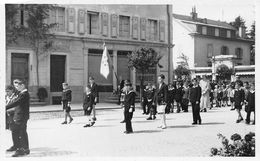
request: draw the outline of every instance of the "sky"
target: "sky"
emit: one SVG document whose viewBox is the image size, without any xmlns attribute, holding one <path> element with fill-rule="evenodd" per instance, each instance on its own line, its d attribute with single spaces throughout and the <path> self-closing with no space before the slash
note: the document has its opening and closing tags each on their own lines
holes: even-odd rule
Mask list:
<svg viewBox="0 0 260 161">
<path fill-rule="evenodd" d="M 241 16 L 246 22 L 246 27 L 250 29 L 252 24 L 255 19 L 255 0 L 173 0 L 172 7 L 173 5 L 173 13 L 185 15 L 189 15 L 192 10 L 192 6 L 196 6 L 196 10 L 199 18 L 208 18 L 208 19 L 224 21 L 229 22 L 234 21 L 236 17 Z"/>
</svg>

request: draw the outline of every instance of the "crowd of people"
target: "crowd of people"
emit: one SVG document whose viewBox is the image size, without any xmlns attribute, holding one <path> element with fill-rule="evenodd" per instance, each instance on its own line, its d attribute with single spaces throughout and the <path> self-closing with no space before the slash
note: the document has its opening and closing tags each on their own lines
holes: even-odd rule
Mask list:
<svg viewBox="0 0 260 161">
<path fill-rule="evenodd" d="M 233 82 L 227 83 L 223 81 L 219 82 L 207 80 L 206 76 L 201 77 L 203 79 L 195 78 L 189 81 L 177 81 L 167 84 L 164 81 L 165 77 L 162 73 L 158 78 L 157 84 L 146 83 L 141 100 L 142 109 L 144 115 L 149 115 L 147 120 L 155 120 L 158 115 L 160 119 L 160 124 L 157 128 L 165 129 L 167 128 L 166 119 L 166 114 L 174 113 L 187 112 L 189 111 L 189 105 L 191 105 L 193 125 L 203 123 L 199 112 L 206 112 L 214 107 L 217 108 L 230 106 L 232 110 L 236 110 L 238 115 L 236 122 L 237 124 L 244 120 L 241 111 L 244 108 L 247 113 L 245 121 L 246 124 L 250 124 L 251 119 L 250 118 L 252 112 L 254 112 L 254 118 L 252 124 L 255 124 L 255 89 L 254 82 L 242 82 L 240 79 Z M 29 116 L 30 97 L 25 80 L 15 79 L 12 85 L 6 86 L 6 128 L 11 130 L 13 145 L 7 151 L 9 152 L 16 151 L 12 156 L 17 157 L 30 154 L 27 130 L 27 123 Z M 135 108 L 136 93 L 129 79 L 121 82 L 120 87 L 119 100 L 124 110 L 123 115 L 124 119 L 120 122 L 125 124 L 125 129 L 124 133 L 128 134 L 133 133 L 132 123 L 131 122 Z M 93 77 L 89 77 L 89 83 L 85 89 L 84 97 L 82 107 L 87 119 L 87 123 L 84 127 L 91 127 L 95 124 L 96 116 L 95 106 L 98 101 L 98 86 L 95 82 Z M 62 108 L 64 112 L 65 119 L 62 124 L 69 124 L 74 120 L 70 114 L 71 108 L 72 91 L 69 87 L 68 83 L 62 83 L 63 91 L 62 90 L 61 100 Z"/>
</svg>

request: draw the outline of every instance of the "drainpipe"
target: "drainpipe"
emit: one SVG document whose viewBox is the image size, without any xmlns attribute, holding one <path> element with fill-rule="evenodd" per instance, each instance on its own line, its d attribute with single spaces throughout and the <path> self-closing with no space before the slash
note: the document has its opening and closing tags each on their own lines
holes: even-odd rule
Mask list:
<svg viewBox="0 0 260 161">
<path fill-rule="evenodd" d="M 167 5 L 167 20 L 168 24 L 167 22 L 168 28 L 168 37 L 167 35 L 168 39 L 168 82 L 169 84 L 172 80 L 172 77 L 173 71 L 171 71 L 171 68 L 173 64 L 172 63 L 172 57 L 171 55 L 173 46 L 172 41 L 172 34 L 171 30 L 172 32 L 171 27 L 172 17 L 171 6 L 169 5 Z"/>
</svg>

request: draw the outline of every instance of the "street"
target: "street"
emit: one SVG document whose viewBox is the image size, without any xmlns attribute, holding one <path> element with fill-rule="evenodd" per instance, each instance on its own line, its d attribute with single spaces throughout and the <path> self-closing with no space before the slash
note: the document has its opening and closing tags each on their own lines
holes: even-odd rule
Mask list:
<svg viewBox="0 0 260 161">
<path fill-rule="evenodd" d="M 167 115 L 167 129 L 164 130 L 157 128 L 160 122 L 158 115 L 156 120 L 146 121 L 147 115 L 142 115 L 142 111 L 138 109 L 134 112 L 134 116 L 132 121 L 134 133 L 130 134 L 124 134 L 125 128 L 125 124 L 118 123 L 123 119 L 123 111 L 120 109 L 106 109 L 97 111 L 97 122 L 93 127 L 87 128 L 83 128 L 86 122 L 86 116 L 80 116 L 74 117 L 74 121 L 70 124 L 64 125 L 60 125 L 64 118 L 55 118 L 39 120 L 31 118 L 28 123 L 28 131 L 31 154 L 25 157 L 99 157 L 166 157 L 184 157 L 209 156 L 211 147 L 220 147 L 220 141 L 217 136 L 218 132 L 224 135 L 228 138 L 235 133 L 239 133 L 242 137 L 250 131 L 255 132 L 255 125 L 247 125 L 243 122 L 236 124 L 237 115 L 236 111 L 230 111 L 230 107 L 223 107 L 221 108 L 214 108 L 205 113 L 201 113 L 202 121 L 202 125 L 191 125 L 192 119 L 191 109 L 186 113 L 175 113 Z M 7 130 L 5 134 L 5 146 L 7 150 L 11 145 L 11 133 Z M 6 153 L 6 157 L 10 157 L 13 153 Z M 245 118 L 246 114 L 243 110 L 243 117 Z"/>
</svg>

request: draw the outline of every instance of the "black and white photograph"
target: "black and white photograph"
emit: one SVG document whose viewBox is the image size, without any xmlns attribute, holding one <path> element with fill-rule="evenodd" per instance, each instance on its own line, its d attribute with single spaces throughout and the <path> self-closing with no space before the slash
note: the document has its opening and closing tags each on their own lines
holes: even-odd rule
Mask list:
<svg viewBox="0 0 260 161">
<path fill-rule="evenodd" d="M 259 109 L 256 108 L 255 91 L 259 89 L 259 78 L 257 70 L 257 46 L 255 25 L 258 25 L 257 17 L 260 3 L 256 0 L 206 0 L 118 1 L 82 1 L 48 1 L 7 1 L 1 5 L 1 20 L 3 27 L 1 34 L 1 98 L 2 102 L 0 132 L 1 147 L 0 158 L 8 160 L 13 158 L 38 160 L 49 158 L 55 160 L 65 159 L 72 160 L 97 158 L 101 160 L 108 159 L 151 160 L 180 158 L 180 160 L 198 157 L 202 159 L 224 159 L 245 157 L 256 161 L 256 151 L 260 152 L 256 142 Z"/>
</svg>

